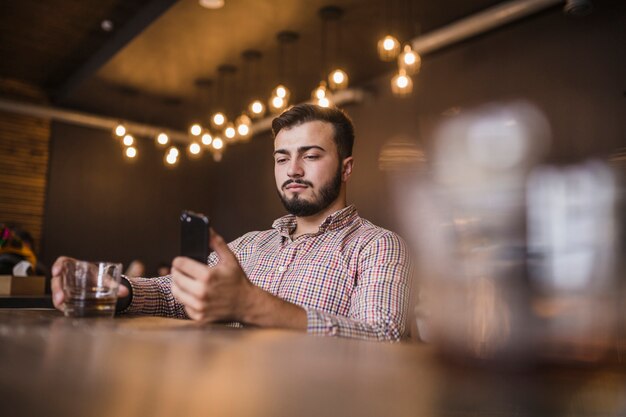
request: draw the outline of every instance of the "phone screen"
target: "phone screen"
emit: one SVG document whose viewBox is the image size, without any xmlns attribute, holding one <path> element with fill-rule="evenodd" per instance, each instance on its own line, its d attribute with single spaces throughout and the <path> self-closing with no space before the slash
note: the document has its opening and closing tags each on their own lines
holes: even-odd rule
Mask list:
<svg viewBox="0 0 626 417">
<path fill-rule="evenodd" d="M 191 258 L 199 262 L 206 263 L 209 252 L 209 232 L 210 222 L 208 217 L 200 213 L 195 213 L 191 211 L 183 211 L 180 218 L 181 224 L 181 255 Z"/>
</svg>

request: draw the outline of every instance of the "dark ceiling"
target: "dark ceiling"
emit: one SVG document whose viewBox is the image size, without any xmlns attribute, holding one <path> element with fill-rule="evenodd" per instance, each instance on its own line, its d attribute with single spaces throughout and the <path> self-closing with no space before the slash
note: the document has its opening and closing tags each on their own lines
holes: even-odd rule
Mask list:
<svg viewBox="0 0 626 417">
<path fill-rule="evenodd" d="M 358 85 L 393 69 L 393 64 L 380 62 L 376 56 L 376 42 L 390 24 L 385 15 L 391 14 L 391 27 L 405 39 L 415 30 L 426 32 L 495 4 L 498 0 L 441 0 L 436 2 L 424 0 L 225 0 L 225 6 L 217 10 L 204 9 L 196 0 L 101 0 L 94 2 L 79 0 L 16 0 L 3 3 L 0 19 L 0 78 L 20 80 L 43 89 L 55 104 L 108 115 L 180 128 L 193 119 L 204 117 L 218 105 L 227 106 L 231 113 L 244 109 L 245 100 L 253 90 L 267 97 L 278 78 L 278 45 L 276 34 L 284 29 L 298 32 L 301 38 L 286 53 L 289 63 L 285 69 L 296 101 L 306 100 L 319 81 L 321 70 L 321 22 L 317 12 L 321 7 L 332 4 L 346 10 L 340 24 L 339 54 L 331 56 L 337 40 L 334 30 L 329 33 L 329 56 L 348 71 L 352 85 Z M 241 53 L 247 49 L 258 49 L 263 55 L 258 67 L 258 78 L 244 69 Z M 222 64 L 233 64 L 238 70 L 235 75 L 218 83 L 217 67 Z M 213 87 L 199 88 L 195 82 L 199 78 L 213 79 Z M 110 19 L 115 25 L 111 32 L 101 29 L 101 21 Z"/>
</svg>

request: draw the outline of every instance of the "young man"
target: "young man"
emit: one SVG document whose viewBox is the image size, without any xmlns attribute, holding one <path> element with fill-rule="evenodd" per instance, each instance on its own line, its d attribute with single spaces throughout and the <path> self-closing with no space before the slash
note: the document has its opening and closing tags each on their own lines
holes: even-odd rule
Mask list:
<svg viewBox="0 0 626 417">
<path fill-rule="evenodd" d="M 120 297 L 127 297 L 123 312 L 168 316 L 205 321 L 233 321 L 260 326 L 305 330 L 309 333 L 381 340 L 398 340 L 405 331 L 409 281 L 407 250 L 398 236 L 361 218 L 354 207 L 346 205 L 346 186 L 353 169 L 352 149 L 354 138 L 353 124 L 341 110 L 306 104 L 293 107 L 273 120 L 275 177 L 278 194 L 289 214 L 276 220 L 271 230 L 249 233 L 228 244 L 212 230 L 210 242 L 214 252 L 209 255 L 207 265 L 182 256 L 173 260 L 171 275 L 157 278 L 125 278 L 126 287 L 120 287 Z M 59 258 L 53 268 L 53 294 L 55 306 L 61 309 L 63 300 L 59 277 L 63 258 Z"/>
</svg>

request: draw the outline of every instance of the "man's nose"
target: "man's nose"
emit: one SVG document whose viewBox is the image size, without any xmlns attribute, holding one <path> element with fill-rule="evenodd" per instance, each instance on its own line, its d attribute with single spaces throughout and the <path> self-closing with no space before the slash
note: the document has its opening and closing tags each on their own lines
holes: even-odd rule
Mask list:
<svg viewBox="0 0 626 417">
<path fill-rule="evenodd" d="M 303 176 L 304 176 L 304 171 L 299 159 L 295 158 L 294 159 L 290 161 L 287 173 L 289 177 L 299 178 Z"/>
</svg>

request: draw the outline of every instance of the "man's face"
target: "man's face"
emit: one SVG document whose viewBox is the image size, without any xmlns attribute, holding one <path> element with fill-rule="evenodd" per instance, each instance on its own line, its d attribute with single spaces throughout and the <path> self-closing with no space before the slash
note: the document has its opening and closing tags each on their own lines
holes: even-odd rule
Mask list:
<svg viewBox="0 0 626 417">
<path fill-rule="evenodd" d="M 334 139 L 334 129 L 330 123 L 319 121 L 312 121 L 287 129 L 282 129 L 275 138 L 274 146 L 275 174 L 276 183 L 279 195 L 288 212 L 297 216 L 309 216 L 320 212 L 336 201 L 340 193 L 343 176 L 342 171 L 342 166 Z"/>
</svg>

